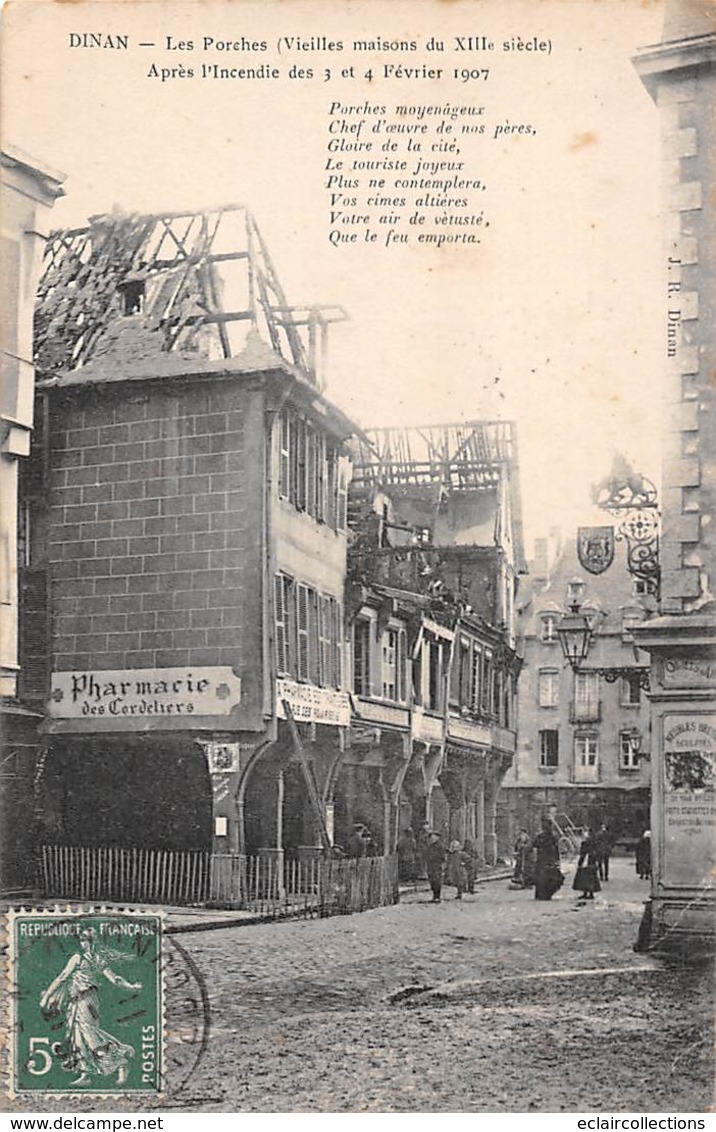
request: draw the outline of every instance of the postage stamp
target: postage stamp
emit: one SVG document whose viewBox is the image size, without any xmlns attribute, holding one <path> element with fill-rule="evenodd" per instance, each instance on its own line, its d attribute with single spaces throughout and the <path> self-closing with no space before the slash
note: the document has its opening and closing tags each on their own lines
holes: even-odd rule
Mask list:
<svg viewBox="0 0 716 1132">
<path fill-rule="evenodd" d="M 10 1095 L 34 1093 L 123 1095 L 160 1093 L 163 1069 L 163 997 L 162 918 L 159 913 L 55 910 L 9 912 L 8 920 L 8 967 L 10 1011 Z"/>
</svg>

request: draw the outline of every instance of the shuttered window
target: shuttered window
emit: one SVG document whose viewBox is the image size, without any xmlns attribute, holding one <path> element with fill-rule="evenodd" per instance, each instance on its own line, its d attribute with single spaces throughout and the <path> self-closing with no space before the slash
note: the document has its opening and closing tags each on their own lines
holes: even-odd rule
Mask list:
<svg viewBox="0 0 716 1132">
<path fill-rule="evenodd" d="M 297 675 L 299 680 L 308 681 L 310 677 L 309 611 L 309 591 L 307 586 L 299 584 L 297 588 L 297 640 L 298 644 L 297 659 Z"/>
<path fill-rule="evenodd" d="M 281 415 L 280 424 L 280 449 L 279 472 L 279 495 L 286 499 L 290 499 L 290 420 L 288 412 L 284 411 Z"/>
<path fill-rule="evenodd" d="M 407 702 L 407 674 L 406 670 L 407 660 L 407 637 L 404 629 L 398 630 L 398 656 L 397 661 L 398 683 L 398 698 L 401 703 Z"/>
<path fill-rule="evenodd" d="M 292 584 L 291 579 L 279 573 L 275 578 L 275 614 L 276 636 L 276 659 L 277 671 L 279 675 L 292 675 L 292 655 L 290 625 L 291 617 L 291 595 Z"/>
<path fill-rule="evenodd" d="M 331 597 L 332 609 L 332 648 L 333 664 L 332 681 L 333 685 L 336 689 L 340 689 L 342 685 L 342 638 L 343 630 L 342 605 Z"/>
</svg>

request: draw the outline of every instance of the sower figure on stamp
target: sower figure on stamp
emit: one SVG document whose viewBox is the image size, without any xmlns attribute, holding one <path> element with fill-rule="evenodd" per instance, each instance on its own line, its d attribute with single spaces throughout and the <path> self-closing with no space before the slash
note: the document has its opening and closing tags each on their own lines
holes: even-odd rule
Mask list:
<svg viewBox="0 0 716 1132">
<path fill-rule="evenodd" d="M 93 1075 L 108 1076 L 117 1072 L 117 1084 L 122 1085 L 126 1082 L 134 1049 L 100 1028 L 99 987 L 102 977 L 117 986 L 130 990 L 140 989 L 142 984 L 129 982 L 108 967 L 103 956 L 95 945 L 92 929 L 86 929 L 79 934 L 80 951 L 71 956 L 64 968 L 40 997 L 40 1008 L 46 1015 L 55 1016 L 64 1012 L 66 1021 L 66 1044 L 63 1068 L 78 1071 L 80 1075 L 71 1084 L 80 1086 L 88 1083 Z"/>
</svg>

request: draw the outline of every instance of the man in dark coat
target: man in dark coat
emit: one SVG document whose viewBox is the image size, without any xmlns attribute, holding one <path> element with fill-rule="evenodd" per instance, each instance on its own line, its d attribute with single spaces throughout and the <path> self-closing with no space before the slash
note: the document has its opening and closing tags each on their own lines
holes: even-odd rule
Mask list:
<svg viewBox="0 0 716 1132">
<path fill-rule="evenodd" d="M 433 896 L 433 902 L 440 902 L 441 896 L 443 873 L 446 856 L 445 849 L 436 833 L 431 833 L 429 839 L 426 851 L 426 862 L 428 878 Z"/>
<path fill-rule="evenodd" d="M 613 840 L 610 832 L 605 824 L 602 824 L 594 839 L 596 850 L 596 860 L 599 880 L 609 881 L 609 863 L 613 844 Z"/>
</svg>

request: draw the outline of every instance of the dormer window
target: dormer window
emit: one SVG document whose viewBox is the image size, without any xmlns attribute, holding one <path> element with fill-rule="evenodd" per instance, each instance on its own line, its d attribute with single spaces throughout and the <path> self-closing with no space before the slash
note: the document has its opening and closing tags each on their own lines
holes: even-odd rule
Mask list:
<svg viewBox="0 0 716 1132">
<path fill-rule="evenodd" d="M 120 288 L 123 302 L 123 315 L 128 316 L 143 313 L 144 309 L 145 295 L 145 285 L 144 280 L 131 280 L 124 283 Z"/>
<path fill-rule="evenodd" d="M 569 582 L 567 588 L 567 603 L 570 608 L 576 607 L 577 609 L 581 606 L 586 588 L 586 584 L 580 577 L 574 577 Z"/>
<path fill-rule="evenodd" d="M 557 628 L 558 618 L 556 614 L 545 614 L 541 616 L 540 639 L 544 642 L 553 642 L 557 640 Z"/>
</svg>

